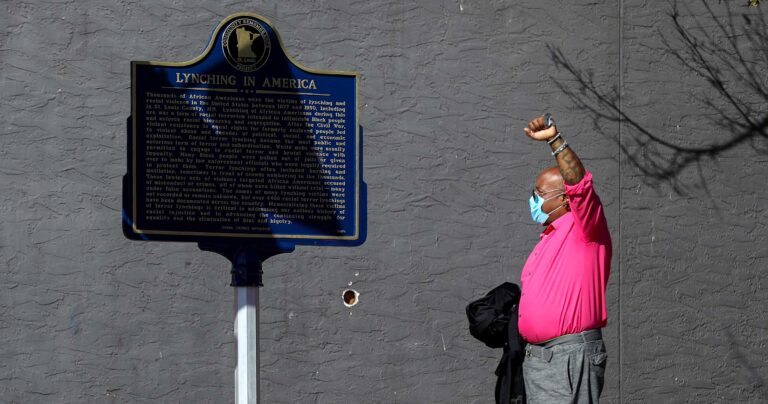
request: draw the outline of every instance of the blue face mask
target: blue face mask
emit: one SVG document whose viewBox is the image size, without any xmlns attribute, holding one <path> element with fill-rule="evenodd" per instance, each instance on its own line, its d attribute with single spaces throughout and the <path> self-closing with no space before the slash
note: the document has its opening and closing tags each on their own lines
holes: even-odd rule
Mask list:
<svg viewBox="0 0 768 404">
<path fill-rule="evenodd" d="M 562 193 L 558 194 L 547 199 L 545 199 L 539 196 L 534 192 L 529 201 L 529 205 L 532 219 L 539 224 L 544 224 L 548 219 L 550 214 L 565 206 L 565 202 L 558 207 L 548 213 L 543 212 L 542 207 L 545 202 L 560 196 L 564 194 Z"/>
</svg>

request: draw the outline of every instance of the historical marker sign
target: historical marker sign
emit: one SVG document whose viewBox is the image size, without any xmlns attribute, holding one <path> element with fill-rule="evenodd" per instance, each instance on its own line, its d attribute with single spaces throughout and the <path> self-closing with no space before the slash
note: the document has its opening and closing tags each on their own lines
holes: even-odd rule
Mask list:
<svg viewBox="0 0 768 404">
<path fill-rule="evenodd" d="M 357 73 L 308 69 L 292 61 L 283 48 L 278 34 L 267 20 L 255 14 L 243 13 L 230 16 L 215 28 L 208 46 L 200 56 L 188 62 L 132 62 L 132 113 L 129 122 L 128 173 L 124 181 L 124 234 L 132 239 L 196 241 L 220 238 L 249 240 L 276 239 L 293 244 L 357 245 L 365 239 L 366 188 L 362 180 L 362 136 L 358 118 Z"/>
</svg>

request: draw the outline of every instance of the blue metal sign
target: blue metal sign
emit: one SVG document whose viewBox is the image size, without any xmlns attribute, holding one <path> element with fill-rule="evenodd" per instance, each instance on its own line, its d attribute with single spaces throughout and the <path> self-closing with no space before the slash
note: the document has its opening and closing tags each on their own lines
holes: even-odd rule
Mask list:
<svg viewBox="0 0 768 404">
<path fill-rule="evenodd" d="M 324 71 L 305 68 L 294 62 L 284 50 L 278 33 L 266 19 L 250 12 L 230 15 L 214 29 L 207 47 L 201 55 L 188 62 L 132 62 L 132 110 L 128 125 L 128 173 L 124 179 L 123 204 L 123 230 L 128 238 L 137 240 L 222 241 L 277 244 L 289 247 L 296 244 L 357 245 L 364 243 L 366 232 L 366 188 L 362 178 L 362 130 L 358 121 L 358 74 L 354 72 Z"/>
</svg>

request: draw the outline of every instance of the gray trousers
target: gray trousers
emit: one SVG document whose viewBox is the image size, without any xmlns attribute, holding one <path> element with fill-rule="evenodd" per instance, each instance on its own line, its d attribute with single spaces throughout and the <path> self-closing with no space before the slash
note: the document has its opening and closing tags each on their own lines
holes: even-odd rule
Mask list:
<svg viewBox="0 0 768 404">
<path fill-rule="evenodd" d="M 561 344 L 547 345 L 527 345 L 523 366 L 524 379 L 527 399 L 527 403 L 531 404 L 584 403 L 599 403 L 599 399 L 603 386 L 607 356 L 605 346 L 601 337 L 597 334 L 599 339 L 595 339 L 587 342 L 571 340 Z M 585 332 L 594 334 L 595 330 Z"/>
</svg>

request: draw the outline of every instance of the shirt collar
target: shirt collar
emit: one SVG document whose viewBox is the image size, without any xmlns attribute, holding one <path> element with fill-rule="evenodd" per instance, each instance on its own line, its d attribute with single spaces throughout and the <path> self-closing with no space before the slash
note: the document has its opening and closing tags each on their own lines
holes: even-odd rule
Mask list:
<svg viewBox="0 0 768 404">
<path fill-rule="evenodd" d="M 564 228 L 571 225 L 573 222 L 572 212 L 568 212 L 562 216 L 551 223 L 545 229 L 540 235 L 540 239 L 549 234 L 553 232 L 559 228 Z"/>
</svg>

